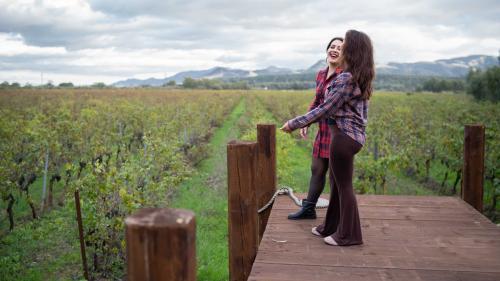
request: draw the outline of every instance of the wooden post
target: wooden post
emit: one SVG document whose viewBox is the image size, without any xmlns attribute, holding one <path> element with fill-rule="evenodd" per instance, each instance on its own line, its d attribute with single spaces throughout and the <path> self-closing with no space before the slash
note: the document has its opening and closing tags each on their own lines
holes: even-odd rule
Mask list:
<svg viewBox="0 0 500 281">
<path fill-rule="evenodd" d="M 228 231 L 229 235 L 228 239 L 229 253 L 229 280 L 234 281 L 246 281 L 249 276 L 256 254 L 258 246 L 258 223 L 257 204 L 255 190 L 256 183 L 257 143 L 253 142 L 249 142 L 231 141 L 227 146 L 228 188 Z"/>
<path fill-rule="evenodd" d="M 262 207 L 269 201 L 276 191 L 277 180 L 276 175 L 276 128 L 274 124 L 258 124 L 257 127 L 258 153 L 257 174 L 259 178 L 256 184 L 256 189 L 257 203 L 258 209 Z M 259 214 L 259 244 L 262 239 L 271 210 L 271 206 L 267 209 Z"/>
<path fill-rule="evenodd" d="M 127 280 L 132 281 L 165 281 L 169 280 L 188 281 L 196 281 L 195 218 L 193 211 L 178 209 L 144 208 L 139 210 L 134 214 L 127 217 L 125 221 L 126 227 Z"/>
<path fill-rule="evenodd" d="M 80 247 L 81 252 L 82 262 L 84 277 L 86 280 L 90 280 L 89 278 L 87 262 L 85 249 L 85 245 L 83 229 L 83 225 L 81 211 L 81 207 L 80 200 L 79 191 L 77 188 L 74 193 L 75 205 L 79 235 Z"/>
<path fill-rule="evenodd" d="M 485 140 L 485 129 L 484 125 L 466 125 L 464 133 L 464 157 L 462 190 L 461 191 L 462 199 L 471 205 L 481 213 L 483 209 L 483 195 L 484 173 Z"/>
</svg>

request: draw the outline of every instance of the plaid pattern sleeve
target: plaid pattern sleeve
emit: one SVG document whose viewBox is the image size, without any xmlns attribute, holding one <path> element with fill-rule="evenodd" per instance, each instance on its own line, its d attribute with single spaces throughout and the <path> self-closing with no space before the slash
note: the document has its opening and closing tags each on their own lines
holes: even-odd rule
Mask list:
<svg viewBox="0 0 500 281">
<path fill-rule="evenodd" d="M 325 81 L 325 73 L 327 73 L 327 71 L 328 67 L 326 70 L 319 70 L 316 76 L 316 92 L 315 96 L 313 100 L 309 106 L 308 111 L 310 111 L 317 107 L 317 106 L 323 102 L 323 90 Z"/>
<path fill-rule="evenodd" d="M 354 86 L 350 83 L 351 73 L 345 72 L 338 75 L 336 79 L 332 85 L 336 85 L 328 93 L 328 95 L 323 103 L 318 106 L 304 115 L 297 117 L 288 121 L 288 126 L 293 130 L 304 127 L 323 117 L 334 116 L 336 111 L 340 109 L 342 105 L 351 99 L 355 98 L 357 93 L 359 96 L 359 91 L 355 91 Z"/>
</svg>

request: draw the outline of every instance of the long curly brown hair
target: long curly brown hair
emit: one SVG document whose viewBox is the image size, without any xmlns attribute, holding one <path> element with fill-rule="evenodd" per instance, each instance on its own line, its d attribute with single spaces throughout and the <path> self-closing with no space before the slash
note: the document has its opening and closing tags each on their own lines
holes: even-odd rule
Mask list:
<svg viewBox="0 0 500 281">
<path fill-rule="evenodd" d="M 345 71 L 351 72 L 353 82 L 357 83 L 361 90 L 364 99 L 370 99 L 373 89 L 372 82 L 375 77 L 375 71 L 373 53 L 373 47 L 370 38 L 365 33 L 354 30 L 349 30 L 345 34 L 341 58 L 343 64 L 347 67 Z"/>
</svg>

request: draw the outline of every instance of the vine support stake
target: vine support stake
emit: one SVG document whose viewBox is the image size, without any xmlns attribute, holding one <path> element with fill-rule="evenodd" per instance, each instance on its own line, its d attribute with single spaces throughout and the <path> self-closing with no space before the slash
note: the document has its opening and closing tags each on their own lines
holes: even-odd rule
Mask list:
<svg viewBox="0 0 500 281">
<path fill-rule="evenodd" d="M 195 281 L 196 277 L 195 216 L 192 211 L 180 209 L 152 208 L 144 208 L 137 211 L 125 219 L 126 231 L 127 275 L 127 280 L 132 281 Z"/>
<path fill-rule="evenodd" d="M 464 153 L 463 176 L 461 195 L 462 199 L 468 203 L 481 213 L 483 209 L 483 195 L 484 173 L 485 143 L 485 129 L 484 125 L 477 124 L 479 125 L 466 125 L 464 132 Z"/>
<path fill-rule="evenodd" d="M 277 184 L 276 171 L 276 128 L 274 124 L 258 124 L 257 127 L 258 154 L 257 173 L 259 179 L 256 183 L 257 206 L 260 208 L 266 204 L 271 199 L 275 192 Z M 272 208 L 267 208 L 266 210 L 259 214 L 259 244 L 262 239 L 268 220 Z"/>
<path fill-rule="evenodd" d="M 42 194 L 41 207 L 41 211 L 43 212 L 46 201 L 46 195 L 47 177 L 48 171 L 49 153 L 49 149 L 47 145 L 47 147 L 45 157 L 44 172 L 43 181 Z"/>
<path fill-rule="evenodd" d="M 75 192 L 74 191 L 75 204 L 79 234 L 80 245 L 82 261 L 84 276 L 86 280 L 89 280 L 88 268 L 87 263 L 85 248 L 85 244 L 83 230 L 83 224 L 82 220 L 81 209 L 79 191 L 77 188 Z"/>
<path fill-rule="evenodd" d="M 259 235 L 258 224 L 257 202 L 255 189 L 256 185 L 257 159 L 257 154 L 258 144 L 254 142 L 231 141 L 227 145 L 228 190 L 228 227 L 229 267 L 229 281 L 247 281 L 257 252 Z"/>
</svg>

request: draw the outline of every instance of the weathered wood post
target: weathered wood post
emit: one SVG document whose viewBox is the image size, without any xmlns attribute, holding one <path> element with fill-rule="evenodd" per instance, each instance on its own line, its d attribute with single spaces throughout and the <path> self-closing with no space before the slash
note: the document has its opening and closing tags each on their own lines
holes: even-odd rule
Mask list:
<svg viewBox="0 0 500 281">
<path fill-rule="evenodd" d="M 85 245 L 83 229 L 83 224 L 81 210 L 81 205 L 80 200 L 79 191 L 77 188 L 74 193 L 76 214 L 78 216 L 76 217 L 78 226 L 79 234 L 80 247 L 82 260 L 83 269 L 84 277 L 86 280 L 90 280 L 89 278 L 87 262 L 86 258 Z"/>
<path fill-rule="evenodd" d="M 144 208 L 139 210 L 134 214 L 127 217 L 125 221 L 126 226 L 127 268 L 127 280 L 132 281 L 196 281 L 195 222 L 195 217 L 193 212 L 188 210 L 178 209 Z"/>
<path fill-rule="evenodd" d="M 464 133 L 464 154 L 463 177 L 462 188 L 461 193 L 462 199 L 471 205 L 481 213 L 483 209 L 483 195 L 484 173 L 485 141 L 485 129 L 484 125 L 466 125 Z"/>
<path fill-rule="evenodd" d="M 258 246 L 258 224 L 257 203 L 255 189 L 256 184 L 257 150 L 257 143 L 253 142 L 230 141 L 227 146 L 228 188 L 228 231 L 229 235 L 228 239 L 229 253 L 229 280 L 234 281 L 246 281 L 249 276 L 256 254 Z"/>
<path fill-rule="evenodd" d="M 257 124 L 258 155 L 257 171 L 258 179 L 256 185 L 256 192 L 258 209 L 262 207 L 269 201 L 276 191 L 277 180 L 276 175 L 276 128 L 274 124 Z M 271 210 L 270 206 L 269 208 L 259 214 L 259 244 L 262 239 Z"/>
</svg>

